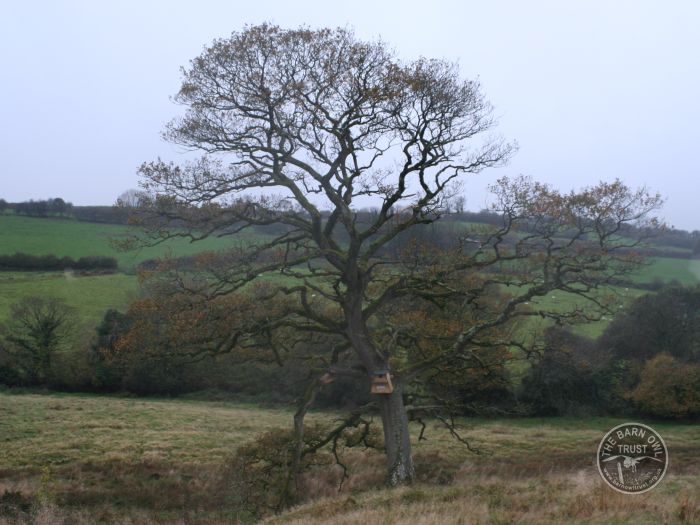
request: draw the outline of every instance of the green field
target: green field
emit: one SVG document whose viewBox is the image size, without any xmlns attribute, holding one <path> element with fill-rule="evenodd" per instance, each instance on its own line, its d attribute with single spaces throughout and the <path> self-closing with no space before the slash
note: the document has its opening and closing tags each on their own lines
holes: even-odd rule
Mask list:
<svg viewBox="0 0 700 525">
<path fill-rule="evenodd" d="M 233 238 L 211 238 L 194 243 L 184 238 L 174 239 L 160 245 L 127 252 L 119 251 L 111 245 L 111 241 L 135 233 L 133 229 L 127 226 L 82 222 L 65 219 L 47 219 L 15 216 L 11 215 L 0 215 L 0 254 L 10 254 L 21 252 L 33 255 L 53 254 L 60 257 L 67 256 L 75 258 L 92 255 L 111 256 L 117 259 L 121 270 L 130 270 L 142 261 L 159 257 L 168 254 L 175 256 L 183 256 L 205 251 L 225 249 L 241 242 L 250 242 L 261 238 L 255 234 L 240 234 Z"/>
<path fill-rule="evenodd" d="M 35 295 L 61 298 L 76 308 L 82 325 L 89 331 L 96 325 L 109 308 L 124 309 L 138 294 L 138 284 L 133 272 L 134 266 L 142 261 L 170 254 L 174 256 L 186 255 L 208 250 L 221 250 L 241 242 L 253 242 L 261 238 L 258 234 L 248 233 L 231 238 L 214 238 L 194 243 L 181 239 L 172 240 L 158 246 L 130 252 L 117 251 L 111 244 L 112 240 L 133 232 L 132 228 L 117 225 L 90 223 L 64 219 L 44 219 L 0 214 L 0 255 L 21 252 L 37 255 L 51 254 L 76 258 L 89 255 L 103 255 L 117 257 L 121 273 L 97 276 L 73 276 L 58 272 L 0 272 L 0 321 L 7 316 L 9 306 L 23 297 Z M 700 260 L 665 258 L 652 258 L 633 280 L 640 283 L 649 283 L 659 279 L 668 282 L 676 280 L 685 285 L 700 283 Z M 538 302 L 549 307 L 569 308 L 575 300 L 562 293 L 554 293 Z M 619 295 L 621 306 L 647 291 L 632 288 L 614 287 L 609 290 Z M 609 320 L 580 326 L 575 329 L 583 335 L 595 337 L 601 334 Z M 447 223 L 438 226 L 460 229 L 475 224 L 469 223 Z M 540 330 L 534 320 L 527 327 Z"/>
<path fill-rule="evenodd" d="M 91 223 L 65 219 L 48 219 L 25 217 L 10 215 L 0 215 L 0 254 L 11 254 L 21 252 L 36 255 L 53 254 L 57 256 L 69 256 L 76 259 L 83 256 L 94 255 L 112 256 L 118 259 L 121 270 L 129 270 L 142 261 L 162 256 L 168 252 L 174 256 L 189 255 L 203 251 L 225 249 L 241 242 L 251 242 L 261 239 L 260 235 L 255 233 L 240 234 L 235 237 L 211 238 L 193 243 L 185 239 L 175 239 L 156 247 L 144 248 L 136 251 L 122 252 L 115 249 L 110 241 L 134 232 L 131 227 L 109 224 Z M 700 260 L 655 257 L 635 278 L 638 282 L 650 282 L 657 278 L 667 281 L 675 279 L 686 285 L 694 284 L 700 282 Z M 453 228 L 457 231 L 467 227 L 477 227 L 481 225 L 471 223 L 462 222 L 455 224 L 451 223 L 439 224 L 435 227 Z"/>
<path fill-rule="evenodd" d="M 176 256 L 188 255 L 210 250 L 222 250 L 241 242 L 252 242 L 261 238 L 255 234 L 242 234 L 234 238 L 213 238 L 193 243 L 185 239 L 174 239 L 160 245 L 129 252 L 119 251 L 112 245 L 111 241 L 135 232 L 132 228 L 125 226 L 82 222 L 65 219 L 47 219 L 4 215 L 0 215 L 0 254 L 11 254 L 19 252 L 35 255 L 69 256 L 75 259 L 91 255 L 111 256 L 118 260 L 120 273 L 108 275 L 83 275 L 60 272 L 0 272 L 0 322 L 6 318 L 10 305 L 27 296 L 53 297 L 61 299 L 76 309 L 83 334 L 92 331 L 102 318 L 107 308 L 124 309 L 139 295 L 138 281 L 133 271 L 134 266 L 145 260 L 169 255 Z"/>
<path fill-rule="evenodd" d="M 650 259 L 648 265 L 644 267 L 634 279 L 635 282 L 648 283 L 657 280 L 668 282 L 675 280 L 686 286 L 690 286 L 700 283 L 700 259 L 690 259 L 662 258 L 656 257 Z"/>
<path fill-rule="evenodd" d="M 33 504 L 33 515 L 7 522 L 0 511 L 0 525 L 23 523 L 49 524 L 136 523 L 224 524 L 248 519 L 225 497 L 231 489 L 222 480 L 222 466 L 237 448 L 266 430 L 291 427 L 292 408 L 184 400 L 150 400 L 101 396 L 16 394 L 0 391 L 0 493 L 17 491 Z M 332 522 L 340 524 L 549 523 L 700 523 L 700 426 L 651 421 L 670 447 L 672 467 L 662 485 L 643 496 L 626 497 L 605 487 L 591 463 L 599 438 L 605 431 L 623 421 L 615 418 L 573 419 L 522 419 L 464 419 L 464 435 L 486 455 L 474 455 L 457 443 L 437 421 L 427 421 L 428 439 L 418 442 L 419 425 L 412 428 L 419 484 L 392 491 L 383 488 L 384 458 L 377 451 L 344 451 L 352 476 L 338 492 L 338 467 L 329 467 L 305 480 L 304 505 L 269 519 L 269 523 L 316 524 Z M 121 226 L 7 216 L 0 216 L 0 253 L 54 254 L 60 256 L 110 255 L 118 258 L 121 272 L 108 275 L 77 275 L 61 272 L 0 272 L 0 323 L 7 315 L 10 305 L 27 296 L 58 297 L 76 309 L 80 321 L 74 347 L 86 344 L 107 308 L 125 309 L 141 292 L 132 268 L 140 261 L 165 254 L 182 255 L 231 247 L 232 239 L 214 239 L 192 245 L 182 240 L 134 253 L 119 253 L 109 242 L 129 229 Z M 656 258 L 635 277 L 639 283 L 675 279 L 687 285 L 699 282 L 700 260 Z M 532 302 L 534 308 L 570 309 L 580 299 L 556 292 Z M 620 309 L 647 291 L 631 287 L 610 287 Z M 598 336 L 611 319 L 575 328 L 582 335 Z M 521 329 L 540 333 L 548 322 L 538 317 L 527 322 Z M 309 421 L 331 422 L 338 414 L 317 412 Z M 257 239 L 247 234 L 243 242 Z"/>
<path fill-rule="evenodd" d="M 51 297 L 61 299 L 74 308 L 81 322 L 88 326 L 97 325 L 102 318 L 105 311 L 111 308 L 123 309 L 139 296 L 138 280 L 135 276 L 118 273 L 116 274 L 89 276 L 76 276 L 70 273 L 56 272 L 0 272 L 0 320 L 6 317 L 12 304 L 27 296 Z"/>
<path fill-rule="evenodd" d="M 419 482 L 412 487 L 398 490 L 383 489 L 384 457 L 376 451 L 343 450 L 352 477 L 337 492 L 337 467 L 324 467 L 305 482 L 305 505 L 273 518 L 271 523 L 435 524 L 452 523 L 699 523 L 700 507 L 700 425 L 647 422 L 661 433 L 668 447 L 672 465 L 660 486 L 644 495 L 625 496 L 603 486 L 593 462 L 598 442 L 605 432 L 623 421 L 615 418 L 570 419 L 525 419 L 463 419 L 463 434 L 484 453 L 477 456 L 452 439 L 437 421 L 427 421 L 427 440 L 417 441 L 419 425 L 413 426 L 414 449 Z M 220 480 L 221 465 L 242 444 L 254 439 L 261 432 L 291 425 L 293 409 L 271 409 L 254 405 L 180 400 L 150 400 L 80 395 L 11 394 L 0 392 L 0 491 L 17 491 L 44 506 L 45 523 L 172 523 L 211 524 L 236 523 L 237 511 L 217 499 L 229 490 Z M 332 413 L 316 413 L 309 420 L 329 421 L 337 416 Z"/>
</svg>

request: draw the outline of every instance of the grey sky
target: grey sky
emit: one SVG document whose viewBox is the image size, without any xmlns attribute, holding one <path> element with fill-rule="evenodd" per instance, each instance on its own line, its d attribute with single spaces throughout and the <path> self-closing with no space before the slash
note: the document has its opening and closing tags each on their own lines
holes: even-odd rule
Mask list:
<svg viewBox="0 0 700 525">
<path fill-rule="evenodd" d="M 362 39 L 380 36 L 406 58 L 425 56 L 459 60 L 464 77 L 478 76 L 500 119 L 499 133 L 520 143 L 520 151 L 507 168 L 483 173 L 465 185 L 469 209 L 479 209 L 485 201 L 484 187 L 500 174 L 527 174 L 565 190 L 619 177 L 633 186 L 646 185 L 668 197 L 664 215 L 676 227 L 699 230 L 700 160 L 700 2 L 688 1 L 407 1 L 196 1 L 2 1 L 0 5 L 0 197 L 13 201 L 60 196 L 77 204 L 111 204 L 122 191 L 137 185 L 136 168 L 143 161 L 161 157 L 176 161 L 182 153 L 159 138 L 163 124 L 181 110 L 168 99 L 179 87 L 179 69 L 215 38 L 224 37 L 246 25 L 269 21 L 288 27 L 352 26 Z"/>
</svg>

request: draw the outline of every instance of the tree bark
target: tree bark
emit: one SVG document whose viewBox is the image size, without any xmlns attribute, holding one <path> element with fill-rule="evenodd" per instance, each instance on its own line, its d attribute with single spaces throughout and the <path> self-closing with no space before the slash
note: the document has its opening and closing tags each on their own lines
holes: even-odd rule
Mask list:
<svg viewBox="0 0 700 525">
<path fill-rule="evenodd" d="M 391 394 L 376 394 L 382 420 L 387 461 L 387 483 L 391 486 L 408 484 L 413 481 L 414 473 L 408 424 L 408 419 L 403 400 L 403 384 L 397 381 Z M 390 369 L 386 356 L 382 356 L 375 348 L 368 330 L 362 308 L 365 289 L 356 269 L 348 273 L 346 280 L 349 291 L 345 307 L 345 314 L 348 338 L 360 361 L 372 377 L 376 370 Z"/>
<path fill-rule="evenodd" d="M 395 385 L 394 393 L 378 395 L 381 416 L 383 425 L 388 472 L 387 481 L 389 485 L 395 486 L 412 483 L 414 476 L 414 468 L 412 459 L 410 438 L 408 424 L 408 419 L 403 400 L 402 389 L 400 385 Z"/>
</svg>

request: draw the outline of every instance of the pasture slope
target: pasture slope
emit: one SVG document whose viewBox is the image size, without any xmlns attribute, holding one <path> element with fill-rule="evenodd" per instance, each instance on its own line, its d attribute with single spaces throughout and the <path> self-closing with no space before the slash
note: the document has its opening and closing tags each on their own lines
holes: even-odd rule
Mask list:
<svg viewBox="0 0 700 525">
<path fill-rule="evenodd" d="M 75 258 L 93 255 L 116 257 L 121 271 L 132 272 L 135 266 L 144 261 L 170 254 L 174 256 L 184 256 L 211 250 L 220 250 L 240 242 L 246 242 L 260 238 L 254 234 L 239 234 L 235 240 L 228 237 L 207 239 L 194 243 L 184 238 L 174 239 L 160 245 L 127 252 L 117 250 L 112 244 L 112 240 L 121 238 L 134 232 L 133 227 L 111 224 L 81 222 L 70 219 L 37 218 L 8 215 L 0 215 L 0 254 L 9 254 L 21 252 L 33 255 L 42 255 L 53 254 L 60 257 L 69 256 Z"/>
<path fill-rule="evenodd" d="M 463 433 L 482 454 L 476 455 L 457 442 L 436 422 L 428 422 L 427 440 L 417 441 L 419 425 L 413 427 L 418 483 L 395 491 L 383 489 L 383 458 L 377 451 L 343 450 L 352 477 L 338 491 L 336 466 L 305 480 L 306 503 L 277 516 L 267 518 L 269 524 L 465 524 L 522 523 L 563 524 L 576 523 L 617 524 L 700 523 L 700 425 L 645 421 L 661 433 L 670 449 L 670 468 L 660 486 L 637 497 L 622 495 L 604 486 L 593 463 L 598 442 L 605 432 L 623 421 L 615 418 L 463 419 Z M 0 391 L 0 492 L 18 493 L 35 505 L 33 522 L 59 525 L 96 523 L 135 524 L 224 524 L 250 521 L 225 501 L 228 488 L 221 480 L 222 467 L 237 448 L 267 430 L 291 425 L 293 408 L 272 408 L 219 401 L 161 400 L 61 394 L 15 394 Z M 311 421 L 333 420 L 337 413 L 311 414 Z M 14 523 L 0 516 L 1 524 Z"/>
<path fill-rule="evenodd" d="M 117 273 L 104 275 L 77 275 L 61 272 L 0 272 L 0 324 L 7 318 L 11 305 L 28 296 L 56 297 L 63 300 L 77 311 L 78 329 L 73 331 L 73 345 L 76 349 L 85 346 L 94 335 L 95 329 L 108 309 L 126 310 L 129 304 L 140 295 L 135 267 L 143 261 L 168 255 L 183 256 L 210 250 L 223 250 L 236 244 L 260 241 L 264 237 L 255 233 L 248 233 L 232 238 L 213 238 L 194 243 L 184 239 L 175 239 L 156 246 L 128 252 L 118 251 L 111 242 L 133 232 L 131 227 L 111 224 L 79 222 L 74 220 L 32 218 L 5 214 L 0 216 L 0 254 L 27 253 L 33 255 L 69 256 L 75 259 L 86 256 L 97 255 L 114 257 L 118 260 L 119 268 Z M 700 283 L 700 260 L 692 259 L 653 257 L 633 280 L 639 283 L 651 283 L 659 280 L 667 282 L 676 281 L 689 285 Z M 570 308 L 579 299 L 563 293 L 553 293 L 534 302 L 549 308 Z M 605 290 L 616 295 L 620 309 L 648 291 L 641 288 L 617 286 Z M 577 333 L 590 337 L 597 337 L 603 332 L 611 318 L 605 318 L 601 321 L 574 327 Z M 531 331 L 542 331 L 550 321 L 532 318 L 521 329 Z M 449 222 L 444 226 L 456 231 L 462 228 L 480 226 L 473 223 L 461 223 Z M 514 372 L 523 371 L 528 367 L 514 363 L 511 368 Z"/>
<path fill-rule="evenodd" d="M 156 523 L 218 524 L 250 521 L 250 517 L 226 502 L 231 489 L 222 482 L 222 466 L 237 448 L 266 430 L 291 426 L 292 409 L 194 400 L 153 400 L 85 395 L 13 393 L 0 391 L 0 498 L 0 525 L 19 524 Z M 339 492 L 337 468 L 305 480 L 306 503 L 268 520 L 268 524 L 366 524 L 615 523 L 700 523 L 700 429 L 699 425 L 648 422 L 662 433 L 670 449 L 671 467 L 664 482 L 651 492 L 631 498 L 604 487 L 592 463 L 598 441 L 605 431 L 622 421 L 618 419 L 464 419 L 465 435 L 483 454 L 471 454 L 434 421 L 428 422 L 428 440 L 418 441 L 418 427 L 413 429 L 419 483 L 406 489 L 383 489 L 383 457 L 375 451 L 348 450 L 344 453 L 352 475 Z M 58 272 L 0 272 L 0 323 L 6 317 L 10 305 L 23 297 L 33 295 L 60 297 L 77 309 L 83 330 L 75 345 L 84 344 L 108 308 L 124 309 L 140 293 L 134 269 L 139 262 L 166 254 L 187 255 L 256 240 L 255 235 L 236 239 L 213 239 L 193 244 L 181 240 L 131 253 L 116 252 L 109 240 L 129 231 L 123 226 L 0 215 L 0 255 L 18 252 L 74 257 L 93 255 L 114 256 L 120 261 L 117 274 L 80 276 Z M 654 257 L 635 279 L 645 284 L 657 279 L 692 284 L 700 282 L 700 260 Z M 631 287 L 615 287 L 621 306 L 645 291 Z M 9 516 L 6 502 L 12 496 L 28 504 L 27 512 Z M 566 307 L 571 299 L 559 293 L 539 300 Z M 600 334 L 605 322 L 580 328 L 589 335 Z M 312 414 L 311 421 L 330 421 L 338 414 Z"/>
<path fill-rule="evenodd" d="M 76 307 L 84 324 L 94 326 L 108 308 L 124 309 L 136 295 L 139 288 L 134 268 L 143 261 L 167 255 L 182 256 L 213 250 L 223 250 L 236 244 L 254 242 L 264 237 L 251 232 L 232 238 L 213 238 L 193 243 L 185 239 L 175 239 L 157 246 L 127 252 L 119 251 L 110 242 L 133 231 L 128 227 L 119 225 L 81 222 L 65 219 L 45 219 L 6 215 L 0 215 L 0 254 L 11 254 L 19 252 L 35 255 L 69 256 L 75 259 L 92 255 L 115 257 L 119 265 L 119 273 L 112 275 L 98 275 L 82 276 L 66 275 L 62 272 L 0 272 L 0 321 L 6 317 L 10 304 L 25 296 L 45 295 L 62 298 L 70 305 Z M 685 285 L 700 284 L 700 260 L 654 257 L 633 280 L 642 283 L 649 283 L 659 279 L 668 282 L 675 280 Z M 620 288 L 618 292 L 623 302 L 644 292 L 634 289 L 630 291 Z M 596 325 L 584 328 L 583 332 L 593 336 L 599 334 L 606 323 Z M 557 301 L 565 304 L 568 300 L 561 293 Z M 547 297 L 544 301 L 555 300 Z"/>
<path fill-rule="evenodd" d="M 5 215 L 0 215 L 0 254 L 26 253 L 32 255 L 55 255 L 59 257 L 68 256 L 76 259 L 87 256 L 98 255 L 117 258 L 119 268 L 118 273 L 105 275 L 77 275 L 61 272 L 0 272 L 0 323 L 8 315 L 10 305 L 24 297 L 33 295 L 59 298 L 77 310 L 81 325 L 90 330 L 98 324 L 107 309 L 125 309 L 138 295 L 138 281 L 134 268 L 143 261 L 168 255 L 184 256 L 210 250 L 221 250 L 240 242 L 249 242 L 261 238 L 253 234 L 246 234 L 236 238 L 214 238 L 192 244 L 187 239 L 174 239 L 160 245 L 127 252 L 117 250 L 112 244 L 112 240 L 121 238 L 134 231 L 126 226 L 82 222 L 66 219 L 47 219 Z"/>
</svg>

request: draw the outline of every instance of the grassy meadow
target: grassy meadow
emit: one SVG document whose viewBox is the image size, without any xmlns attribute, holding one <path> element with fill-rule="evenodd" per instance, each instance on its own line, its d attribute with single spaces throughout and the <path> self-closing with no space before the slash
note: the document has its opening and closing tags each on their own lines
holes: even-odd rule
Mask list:
<svg viewBox="0 0 700 525">
<path fill-rule="evenodd" d="M 577 295 L 555 291 L 543 297 L 535 298 L 529 303 L 529 307 L 535 310 L 539 309 L 564 312 L 573 310 L 577 307 L 585 308 L 588 302 Z M 611 295 L 614 299 L 618 309 L 623 309 L 635 299 L 649 292 L 640 289 L 620 286 L 610 286 L 600 290 L 600 295 Z M 573 331 L 580 335 L 595 338 L 601 335 L 611 320 L 611 316 L 603 316 L 600 321 L 583 323 L 574 326 Z M 540 333 L 548 326 L 552 326 L 552 321 L 534 317 L 525 321 L 521 329 L 530 332 Z M 504 286 L 504 291 L 508 294 L 509 288 Z M 516 290 L 511 293 L 522 293 Z"/>
<path fill-rule="evenodd" d="M 107 309 L 124 309 L 138 296 L 139 286 L 134 270 L 135 266 L 146 260 L 168 255 L 183 256 L 210 250 L 222 250 L 241 242 L 253 242 L 261 237 L 254 234 L 242 234 L 234 238 L 213 238 L 194 243 L 184 239 L 174 239 L 160 245 L 127 252 L 117 250 L 111 242 L 134 232 L 130 227 L 110 224 L 80 222 L 75 220 L 25 217 L 6 214 L 0 216 L 0 254 L 12 254 L 19 252 L 35 255 L 69 256 L 75 259 L 86 256 L 97 255 L 117 258 L 119 269 L 118 273 L 103 275 L 84 275 L 60 272 L 0 272 L 0 323 L 8 316 L 10 306 L 24 297 L 37 296 L 58 298 L 75 308 L 82 334 L 79 339 L 84 339 L 100 321 Z"/>
<path fill-rule="evenodd" d="M 346 450 L 343 454 L 352 475 L 339 492 L 337 467 L 329 467 L 304 481 L 305 504 L 268 519 L 269 524 L 365 524 L 618 523 L 700 523 L 700 426 L 648 421 L 663 437 L 669 447 L 671 464 L 663 482 L 651 492 L 635 496 L 621 495 L 604 485 L 593 465 L 598 442 L 605 432 L 623 421 L 615 418 L 524 419 L 463 419 L 463 434 L 482 454 L 471 453 L 435 421 L 427 421 L 427 440 L 418 441 L 419 424 L 412 425 L 418 483 L 405 489 L 383 489 L 384 459 L 377 451 Z M 267 430 L 291 425 L 292 409 L 207 401 L 145 399 L 63 394 L 14 394 L 0 392 L 0 491 L 18 492 L 36 502 L 32 522 L 45 524 L 134 523 L 220 524 L 247 521 L 244 516 L 225 505 L 227 486 L 222 483 L 222 466 L 237 448 Z M 335 413 L 312 414 L 309 420 L 334 420 Z M 23 523 L 10 521 L 0 515 L 0 524 Z"/>
<path fill-rule="evenodd" d="M 0 215 L 0 254 L 10 254 L 21 252 L 33 255 L 42 255 L 53 254 L 59 257 L 69 256 L 75 259 L 85 256 L 96 255 L 116 257 L 121 271 L 130 271 L 141 262 L 166 255 L 183 256 L 211 250 L 221 250 L 241 242 L 255 241 L 260 236 L 246 233 L 235 236 L 235 240 L 229 237 L 211 238 L 193 243 L 184 238 L 173 239 L 160 245 L 127 252 L 116 250 L 111 241 L 135 233 L 131 227 L 112 224 L 82 222 L 69 219 L 36 218 L 11 215 Z"/>
<path fill-rule="evenodd" d="M 66 525 L 96 523 L 137 524 L 219 524 L 251 521 L 250 517 L 226 502 L 231 489 L 224 480 L 226 462 L 240 446 L 255 439 L 263 432 L 292 426 L 292 407 L 267 407 L 223 401 L 169 400 L 69 394 L 43 394 L 0 390 L 0 498 L 8 494 L 30 504 L 26 512 L 12 515 L 5 499 L 0 499 L 0 524 Z M 269 524 L 365 524 L 618 523 L 700 523 L 700 425 L 648 422 L 662 434 L 670 450 L 671 466 L 661 486 L 643 495 L 625 496 L 605 487 L 593 463 L 597 445 L 603 433 L 623 421 L 615 418 L 463 419 L 463 435 L 483 454 L 474 454 L 453 439 L 438 421 L 427 420 L 427 440 L 418 440 L 420 425 L 412 426 L 418 484 L 397 490 L 384 489 L 384 457 L 377 451 L 356 449 L 343 451 L 352 476 L 338 491 L 339 467 L 329 467 L 306 477 L 302 489 L 305 503 L 280 515 L 267 518 Z M 85 344 L 108 308 L 125 309 L 140 293 L 133 269 L 138 262 L 170 253 L 176 256 L 226 248 L 236 242 L 256 241 L 254 234 L 233 239 L 213 239 L 194 244 L 181 240 L 130 253 L 117 252 L 110 241 L 130 231 L 127 227 L 56 219 L 39 219 L 4 215 L 0 217 L 0 253 L 52 254 L 77 258 L 89 255 L 115 256 L 119 262 L 119 272 L 105 275 L 77 275 L 61 272 L 0 272 L 0 323 L 8 314 L 10 305 L 30 295 L 58 297 L 77 310 L 80 329 L 74 345 Z M 686 285 L 700 282 L 700 260 L 653 258 L 634 279 L 640 283 L 675 279 Z M 570 308 L 576 298 L 555 292 L 534 302 L 549 308 Z M 633 287 L 610 287 L 622 307 L 647 291 Z M 595 338 L 611 319 L 577 327 L 578 332 Z M 309 421 L 332 422 L 340 414 L 326 412 L 310 414 Z M 540 318 L 530 320 L 524 330 L 542 330 Z"/>
<path fill-rule="evenodd" d="M 655 257 L 648 260 L 649 264 L 644 267 L 639 273 L 633 277 L 633 281 L 639 283 L 649 283 L 658 280 L 666 282 L 676 280 L 686 287 L 700 283 L 700 259 L 689 259 L 673 258 Z"/>
<path fill-rule="evenodd" d="M 70 256 L 75 259 L 90 255 L 112 256 L 118 260 L 119 269 L 118 273 L 103 275 L 84 275 L 59 272 L 0 272 L 0 323 L 7 318 L 11 305 L 27 296 L 56 297 L 76 309 L 78 323 L 73 335 L 74 346 L 84 345 L 94 336 L 94 330 L 109 308 L 124 311 L 139 294 L 139 284 L 133 268 L 142 261 L 167 255 L 178 256 L 192 254 L 207 250 L 221 250 L 241 242 L 247 243 L 260 240 L 261 236 L 254 233 L 246 233 L 233 238 L 213 238 L 191 243 L 185 239 L 174 239 L 160 245 L 129 252 L 118 251 L 111 242 L 135 231 L 131 227 L 109 224 L 81 222 L 68 219 L 46 219 L 0 214 L 0 255 L 21 252 L 36 255 Z M 668 282 L 675 280 L 687 285 L 700 283 L 700 260 L 653 257 L 632 280 L 638 283 L 649 283 L 659 280 Z M 531 306 L 565 310 L 581 302 L 580 298 L 564 293 L 557 292 L 533 301 Z M 640 288 L 616 286 L 603 291 L 616 295 L 619 310 L 649 291 Z M 602 334 L 612 318 L 606 317 L 600 321 L 578 325 L 573 329 L 576 333 L 593 338 Z M 431 226 L 456 232 L 484 225 L 464 221 L 440 223 Z M 522 330 L 541 332 L 552 322 L 535 317 L 523 322 Z M 515 362 L 510 366 L 516 377 L 530 367 L 526 362 Z M 276 274 L 269 277 L 278 280 L 284 278 Z"/>
<path fill-rule="evenodd" d="M 92 328 L 97 325 L 108 308 L 125 309 L 131 301 L 137 298 L 139 289 L 137 276 L 120 273 L 104 275 L 90 275 L 82 276 L 61 272 L 0 272 L 0 320 L 8 314 L 11 305 L 28 296 L 54 297 L 62 300 L 75 309 L 82 324 Z"/>
<path fill-rule="evenodd" d="M 241 242 L 254 242 L 260 239 L 260 235 L 253 233 L 240 234 L 234 238 L 212 238 L 192 243 L 185 239 L 174 239 L 157 246 L 127 252 L 116 250 L 111 241 L 133 232 L 130 227 L 110 224 L 91 223 L 65 219 L 44 219 L 5 214 L 0 216 L 0 254 L 11 254 L 19 252 L 35 255 L 69 256 L 75 259 L 85 256 L 96 255 L 115 257 L 119 265 L 119 273 L 110 275 L 69 275 L 62 272 L 0 272 L 0 321 L 6 316 L 10 305 L 25 296 L 42 295 L 60 298 L 77 308 L 82 324 L 94 327 L 108 308 L 124 309 L 138 293 L 138 284 L 133 268 L 142 261 L 167 255 L 182 256 L 210 250 L 222 250 Z M 685 285 L 700 283 L 700 260 L 655 257 L 632 279 L 639 283 L 649 283 L 659 279 L 668 282 L 675 279 Z M 646 292 L 635 288 L 612 287 L 610 291 L 619 295 L 622 304 Z M 563 308 L 572 303 L 573 299 L 563 294 L 552 294 L 552 297 L 538 299 L 543 305 L 561 304 Z M 599 335 L 607 324 L 606 320 L 577 328 L 580 333 L 591 336 Z M 471 223 L 442 225 L 458 230 L 475 224 Z"/>
</svg>

